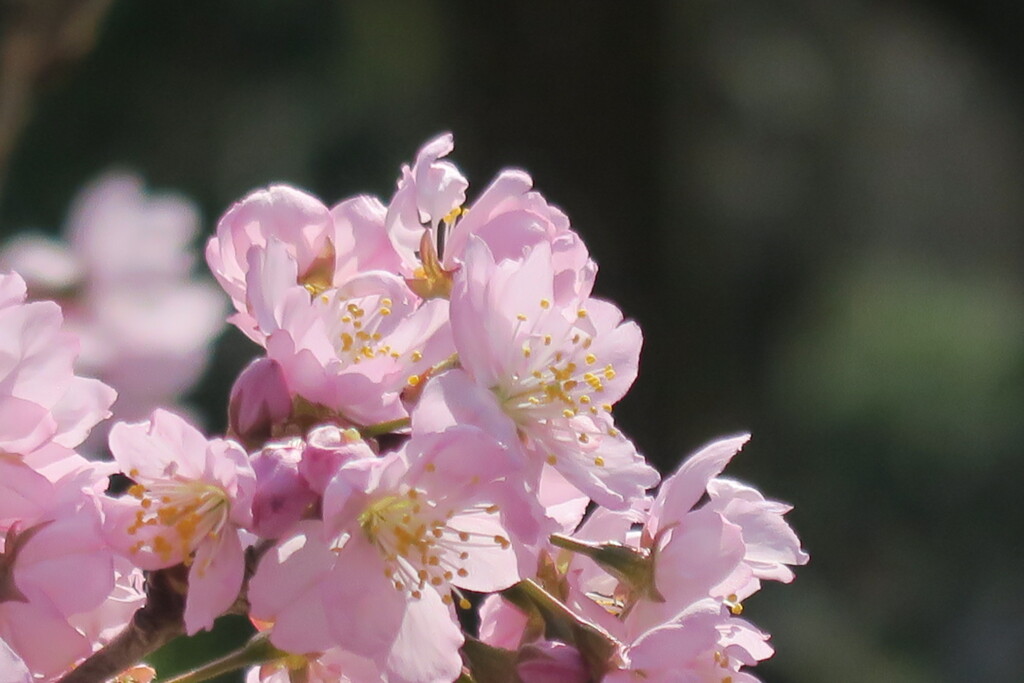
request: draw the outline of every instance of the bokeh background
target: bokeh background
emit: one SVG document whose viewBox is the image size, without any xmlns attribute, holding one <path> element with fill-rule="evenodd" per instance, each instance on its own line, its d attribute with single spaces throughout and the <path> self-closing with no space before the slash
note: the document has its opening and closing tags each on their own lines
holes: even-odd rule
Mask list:
<svg viewBox="0 0 1024 683">
<path fill-rule="evenodd" d="M 544 194 L 568 213 L 601 267 L 597 289 L 642 324 L 646 339 L 640 379 L 616 412 L 622 427 L 663 470 L 716 435 L 750 429 L 755 438 L 730 470 L 796 507 L 790 518 L 813 558 L 792 587 L 770 586 L 748 602 L 746 615 L 772 633 L 778 655 L 758 670 L 768 683 L 1020 681 L 1024 610 L 1021 569 L 1024 532 L 1024 69 L 1024 4 L 1008 0 L 686 0 L 657 2 L 523 1 L 514 3 L 291 0 L 114 0 L 99 8 L 95 32 L 35 71 L 0 190 L 0 230 L 5 238 L 26 227 L 57 233 L 76 189 L 110 167 L 135 169 L 155 188 L 184 192 L 202 206 L 208 231 L 228 205 L 254 187 L 286 180 L 330 202 L 364 191 L 390 197 L 400 164 L 437 131 L 455 132 L 455 160 L 479 192 L 504 165 L 526 168 Z M 193 397 L 213 431 L 222 429 L 229 382 L 256 349 L 239 334 L 226 329 L 207 377 Z M 2 0 L 7 22 L 36 0 Z M 239 634 L 237 625 L 202 641 L 213 648 Z M 187 664 L 180 648 L 162 658 L 169 670 Z"/>
</svg>

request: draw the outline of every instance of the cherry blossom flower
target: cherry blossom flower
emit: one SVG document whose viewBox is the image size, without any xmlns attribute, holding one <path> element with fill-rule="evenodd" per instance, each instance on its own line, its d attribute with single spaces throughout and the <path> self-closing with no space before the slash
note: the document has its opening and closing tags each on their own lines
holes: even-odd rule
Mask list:
<svg viewBox="0 0 1024 683">
<path fill-rule="evenodd" d="M 305 287 L 294 285 L 295 267 L 281 243 L 273 242 L 266 250 L 250 252 L 252 261 L 266 261 L 265 267 L 251 269 L 248 293 L 256 302 L 257 326 L 265 336 L 266 354 L 280 365 L 291 393 L 340 413 L 344 418 L 363 425 L 403 418 L 408 415 L 399 398 L 409 376 L 419 376 L 454 352 L 449 329 L 447 301 L 420 302 L 398 276 L 379 271 L 367 272 L 338 287 L 312 297 Z"/>
<path fill-rule="evenodd" d="M 63 329 L 60 307 L 51 302 L 25 302 L 26 290 L 24 281 L 16 274 L 0 274 L 0 421 L 0 452 L 34 457 L 32 462 L 47 463 L 75 455 L 69 450 L 81 443 L 96 424 L 110 414 L 108 410 L 115 397 L 114 390 L 97 380 L 76 376 L 73 366 L 79 347 L 76 339 Z"/>
<path fill-rule="evenodd" d="M 189 588 L 184 617 L 188 634 L 211 627 L 214 620 L 233 603 L 242 584 L 244 569 L 243 549 L 237 530 L 251 526 L 251 503 L 256 479 L 245 452 L 237 444 L 221 439 L 207 440 L 200 432 L 173 413 L 157 409 L 147 423 L 118 423 L 110 432 L 110 448 L 120 468 L 135 482 L 127 495 L 108 505 L 108 538 L 138 567 L 149 570 L 172 566 L 183 562 L 189 565 Z"/>
<path fill-rule="evenodd" d="M 515 483 L 507 478 L 509 471 L 502 447 L 477 429 L 465 427 L 412 440 L 403 450 L 382 456 L 344 463 L 323 494 L 324 523 L 308 522 L 264 557 L 250 585 L 253 618 L 273 623 L 270 640 L 286 651 L 302 654 L 337 646 L 378 663 L 393 681 L 454 681 L 462 664 L 457 652 L 463 637 L 453 619 L 452 606 L 465 602 L 458 590 L 495 591 L 518 581 L 521 567 L 533 566 L 533 557 L 517 557 L 517 544 L 509 530 L 525 525 L 513 518 L 520 513 Z"/>
<path fill-rule="evenodd" d="M 533 183 L 529 175 L 521 170 L 503 170 L 469 207 L 464 207 L 468 182 L 453 164 L 443 159 L 454 149 L 453 136 L 447 132 L 426 143 L 417 154 L 413 168 L 403 167 L 397 190 L 388 207 L 385 225 L 396 251 L 402 259 L 401 273 L 409 278 L 414 290 L 425 296 L 447 295 L 450 285 L 449 278 L 463 260 L 471 237 L 484 241 L 497 259 L 519 259 L 525 251 L 543 242 L 550 246 L 555 270 L 555 301 L 575 296 L 588 296 L 597 270 L 579 236 L 570 229 L 569 221 L 563 212 L 548 204 L 539 193 L 531 191 Z"/>
<path fill-rule="evenodd" d="M 657 474 L 614 425 L 610 413 L 613 404 L 624 395 L 636 376 L 641 336 L 638 325 L 625 321 L 615 306 L 593 298 L 578 298 L 561 305 L 554 301 L 554 276 L 550 246 L 541 242 L 520 261 L 498 261 L 482 241 L 472 242 L 453 291 L 451 308 L 452 328 L 462 370 L 438 377 L 449 411 L 481 415 L 501 430 L 495 433 L 511 448 L 521 447 L 537 472 L 547 462 L 576 487 L 602 505 L 621 508 L 658 482 Z M 503 429 L 496 411 L 506 416 Z"/>
<path fill-rule="evenodd" d="M 82 468 L 55 482 L 34 471 L 24 463 L 9 456 L 0 456 L 0 496 L 6 503 L 0 506 L 0 638 L 8 644 L 33 672 L 44 675 L 57 674 L 91 652 L 97 640 L 92 633 L 80 627 L 76 620 L 88 615 L 109 626 L 123 625 L 118 616 L 101 617 L 97 612 L 114 591 L 114 558 L 101 533 L 101 517 L 95 490 L 97 480 L 106 478 Z"/>
</svg>

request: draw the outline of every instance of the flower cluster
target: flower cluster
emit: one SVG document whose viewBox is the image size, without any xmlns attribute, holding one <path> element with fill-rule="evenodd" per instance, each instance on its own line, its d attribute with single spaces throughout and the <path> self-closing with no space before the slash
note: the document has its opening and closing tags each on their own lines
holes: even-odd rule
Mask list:
<svg viewBox="0 0 1024 683">
<path fill-rule="evenodd" d="M 230 321 L 265 351 L 242 372 L 231 393 L 226 438 L 208 438 L 177 413 L 157 408 L 144 422 L 114 424 L 108 435 L 114 464 L 88 463 L 73 450 L 106 413 L 114 394 L 105 385 L 73 375 L 74 341 L 60 329 L 60 310 L 51 303 L 24 303 L 24 285 L 16 274 L 0 278 L 1 353 L 0 358 L 0 535 L 0 666 L 12 681 L 110 678 L 139 663 L 118 659 L 129 631 L 136 643 L 208 629 L 222 613 L 246 614 L 260 632 L 237 661 L 252 664 L 249 682 L 437 682 L 756 681 L 746 668 L 771 655 L 766 635 L 739 617 L 743 603 L 766 579 L 787 582 L 807 557 L 783 516 L 789 507 L 766 499 L 754 489 L 718 476 L 747 437 L 718 441 L 688 459 L 652 496 L 660 477 L 615 424 L 612 411 L 636 378 L 642 333 L 614 304 L 591 295 L 597 268 L 564 214 L 538 194 L 523 171 L 504 171 L 470 203 L 467 181 L 449 160 L 453 139 L 447 134 L 426 144 L 403 172 L 389 204 L 361 195 L 331 207 L 288 185 L 256 191 L 227 210 L 206 248 L 206 260 L 235 307 Z M 467 634 L 462 613 L 479 609 L 480 632 Z M 122 492 L 107 492 L 107 475 L 117 472 Z"/>
</svg>

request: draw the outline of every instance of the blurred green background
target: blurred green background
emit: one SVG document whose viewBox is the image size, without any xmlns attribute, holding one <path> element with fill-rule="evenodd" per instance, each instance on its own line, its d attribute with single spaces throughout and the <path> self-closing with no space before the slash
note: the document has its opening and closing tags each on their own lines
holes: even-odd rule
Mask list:
<svg viewBox="0 0 1024 683">
<path fill-rule="evenodd" d="M 209 230 L 228 205 L 254 187 L 287 180 L 331 202 L 362 191 L 390 197 L 400 167 L 428 137 L 446 129 L 456 133 L 455 160 L 479 192 L 504 165 L 526 168 L 544 194 L 568 213 L 601 267 L 597 289 L 641 323 L 646 339 L 640 379 L 616 412 L 622 427 L 667 472 L 688 452 L 716 435 L 750 429 L 755 437 L 730 472 L 797 506 L 790 517 L 813 558 L 792 587 L 769 586 L 747 604 L 746 616 L 772 634 L 778 655 L 757 670 L 768 683 L 1020 681 L 1024 675 L 1015 655 L 1024 641 L 1024 593 L 1020 586 L 1024 525 L 1024 104 L 1024 5 L 1010 0 L 688 0 L 657 2 L 330 2 L 326 0 L 116 0 L 101 22 L 92 51 L 42 72 L 7 169 L 0 205 L 3 237 L 27 227 L 57 232 L 76 189 L 112 165 L 138 170 L 155 188 L 180 190 L 200 202 Z M 256 348 L 230 330 L 220 342 L 213 368 L 194 400 L 220 430 L 230 381 Z"/>
</svg>

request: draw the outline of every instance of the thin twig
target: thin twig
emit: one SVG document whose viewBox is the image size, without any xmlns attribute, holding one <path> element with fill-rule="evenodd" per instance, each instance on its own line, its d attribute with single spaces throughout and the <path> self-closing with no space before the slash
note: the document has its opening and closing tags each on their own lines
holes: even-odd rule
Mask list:
<svg viewBox="0 0 1024 683">
<path fill-rule="evenodd" d="M 57 683 L 103 683 L 129 668 L 176 637 L 184 633 L 184 615 L 185 596 L 182 590 L 185 581 L 184 566 L 178 566 L 152 572 L 147 577 L 147 603 L 135 613 L 131 621 L 112 641 L 89 657 L 75 669 L 60 679 Z"/>
</svg>

